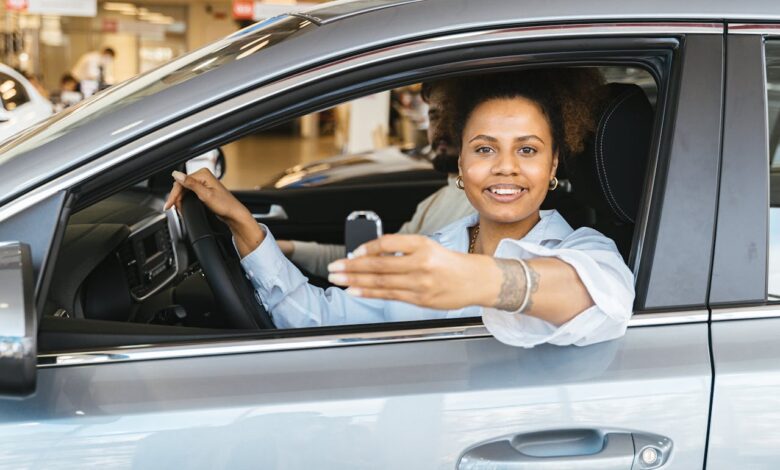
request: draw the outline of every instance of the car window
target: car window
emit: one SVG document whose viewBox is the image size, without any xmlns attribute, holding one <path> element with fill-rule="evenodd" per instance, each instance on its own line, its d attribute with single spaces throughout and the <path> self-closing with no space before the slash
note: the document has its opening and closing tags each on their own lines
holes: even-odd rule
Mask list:
<svg viewBox="0 0 780 470">
<path fill-rule="evenodd" d="M 293 119 L 269 129 L 258 132 L 223 147 L 227 163 L 223 183 L 232 190 L 309 188 L 419 179 L 444 179 L 445 175 L 435 173 L 430 156 L 426 132 L 428 127 L 428 106 L 421 96 L 421 84 L 414 84 L 359 98 Z"/>
<path fill-rule="evenodd" d="M 768 118 L 770 180 L 769 239 L 768 274 L 768 300 L 773 301 L 780 301 L 780 41 L 767 41 L 766 46 L 767 108 Z"/>
<path fill-rule="evenodd" d="M 225 167 L 223 180 L 260 223 L 265 224 L 277 241 L 294 241 L 332 246 L 334 259 L 345 256 L 345 218 L 353 211 L 374 211 L 380 216 L 385 234 L 400 231 L 430 235 L 447 224 L 475 212 L 464 192 L 447 183 L 447 172 L 434 169 L 427 135 L 432 121 L 427 115 L 436 100 L 417 83 L 358 98 L 290 121 L 274 128 L 259 130 L 207 154 L 193 155 L 200 167 Z M 234 326 L 220 314 L 219 293 L 209 289 L 208 274 L 171 213 L 161 213 L 163 193 L 150 198 L 146 187 L 136 186 L 77 212 L 70 218 L 54 271 L 51 291 L 43 315 L 47 318 L 63 318 L 174 326 L 221 328 Z M 629 259 L 652 135 L 658 85 L 647 71 L 630 67 L 602 67 L 604 97 L 595 138 L 619 137 L 604 145 L 587 147 L 559 171 L 560 186 L 544 203 L 542 209 L 556 209 L 572 227 L 592 226 L 614 240 L 624 259 Z M 328 283 L 327 262 L 319 263 L 319 254 L 307 262 L 302 256 L 307 250 L 296 248 L 289 259 L 300 269 L 299 275 L 290 263 L 278 277 L 288 287 L 305 280 L 316 286 L 338 288 Z M 334 324 L 408 321 L 441 318 L 429 312 L 401 305 L 388 314 L 378 312 Z M 618 170 L 614 177 L 631 183 L 611 189 L 629 194 L 610 194 L 607 201 L 596 176 Z M 273 321 L 282 329 L 316 325 L 290 322 L 290 318 L 307 318 L 307 312 L 300 315 L 273 315 Z M 442 189 L 448 189 L 450 201 L 426 204 L 421 218 L 417 206 Z M 313 312 L 322 306 L 315 289 L 310 298 L 294 300 Z M 463 319 L 479 314 L 475 306 L 463 310 Z M 236 251 L 226 236 L 225 252 Z M 349 298 L 333 294 L 331 298 L 346 302 Z M 617 128 L 602 127 L 608 122 L 619 124 Z M 603 165 L 604 159 L 621 165 Z M 267 301 L 269 294 L 254 294 Z M 622 138 L 630 131 L 633 139 Z M 607 148 L 611 154 L 595 151 Z M 323 259 L 332 253 L 320 252 Z M 600 173 L 593 170 L 601 162 Z"/>
<path fill-rule="evenodd" d="M 0 73 L 0 98 L 2 98 L 3 107 L 8 111 L 12 111 L 18 107 L 30 101 L 28 94 L 24 86 L 17 80 L 6 74 Z"/>
</svg>

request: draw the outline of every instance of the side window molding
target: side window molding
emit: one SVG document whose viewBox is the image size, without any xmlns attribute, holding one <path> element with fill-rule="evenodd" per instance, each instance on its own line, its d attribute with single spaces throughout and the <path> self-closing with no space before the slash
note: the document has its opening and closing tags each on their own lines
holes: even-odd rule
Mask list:
<svg viewBox="0 0 780 470">
<path fill-rule="evenodd" d="M 642 257 L 637 274 L 637 308 L 641 310 L 674 309 L 701 309 L 706 305 L 713 244 L 720 148 L 722 101 L 723 38 L 719 35 L 690 35 L 685 38 L 682 57 L 675 66 L 668 96 L 670 102 L 664 119 L 660 154 L 668 158 L 660 158 L 653 185 L 660 190 L 653 190 Z"/>
<path fill-rule="evenodd" d="M 709 301 L 711 306 L 764 302 L 766 297 L 767 276 L 768 188 L 767 110 L 765 85 L 764 42 L 761 35 L 738 35 L 728 34 L 726 42 L 726 68 L 722 160 L 720 175 L 716 243 L 714 253 Z"/>
</svg>

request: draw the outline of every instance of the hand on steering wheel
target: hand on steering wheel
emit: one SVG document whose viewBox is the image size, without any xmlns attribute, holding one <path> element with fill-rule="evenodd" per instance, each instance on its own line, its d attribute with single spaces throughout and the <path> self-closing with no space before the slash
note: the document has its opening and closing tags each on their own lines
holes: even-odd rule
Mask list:
<svg viewBox="0 0 780 470">
<path fill-rule="evenodd" d="M 202 169 L 190 176 L 174 171 L 173 176 L 176 181 L 164 206 L 166 210 L 175 205 L 181 214 L 189 241 L 199 261 L 220 308 L 231 326 L 241 328 L 274 328 L 270 315 L 255 298 L 253 287 L 248 283 L 238 259 L 231 247 L 221 246 L 209 222 L 205 209 L 209 209 L 227 224 L 233 234 L 236 246 L 242 257 L 254 250 L 264 240 L 265 234 L 252 217 L 250 212 L 207 169 Z"/>
</svg>

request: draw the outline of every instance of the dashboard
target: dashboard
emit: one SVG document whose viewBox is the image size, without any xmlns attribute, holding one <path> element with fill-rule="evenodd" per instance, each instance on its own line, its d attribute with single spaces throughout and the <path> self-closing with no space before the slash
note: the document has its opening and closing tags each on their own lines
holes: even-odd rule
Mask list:
<svg viewBox="0 0 780 470">
<path fill-rule="evenodd" d="M 213 297 L 207 283 L 187 245 L 179 216 L 175 210 L 162 211 L 163 200 L 143 191 L 126 191 L 91 206 L 71 216 L 64 234 L 43 315 L 52 317 L 162 324 L 181 324 L 192 323 L 208 314 L 213 304 Z"/>
<path fill-rule="evenodd" d="M 127 240 L 117 249 L 117 255 L 123 267 L 132 298 L 136 301 L 143 301 L 158 292 L 176 278 L 179 268 L 175 246 L 179 243 L 181 235 L 179 221 L 174 210 L 166 213 L 152 216 L 130 227 L 130 233 Z"/>
</svg>

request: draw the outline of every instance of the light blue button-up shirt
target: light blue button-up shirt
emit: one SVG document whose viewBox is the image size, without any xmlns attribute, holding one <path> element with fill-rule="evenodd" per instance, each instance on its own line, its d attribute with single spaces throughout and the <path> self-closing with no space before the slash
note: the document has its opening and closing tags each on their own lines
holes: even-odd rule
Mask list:
<svg viewBox="0 0 780 470">
<path fill-rule="evenodd" d="M 560 345 L 586 345 L 619 337 L 624 333 L 631 314 L 634 295 L 633 277 L 612 240 L 590 228 L 572 229 L 556 211 L 540 211 L 541 219 L 526 236 L 519 240 L 505 239 L 500 242 L 494 255 L 499 258 L 528 259 L 539 257 L 556 257 L 573 266 L 595 304 L 563 325 L 558 326 L 525 314 L 475 306 L 446 311 L 421 307 L 403 302 L 355 297 L 336 287 L 324 289 L 308 284 L 307 279 L 280 251 L 270 231 L 264 226 L 266 237 L 258 247 L 240 261 L 255 289 L 257 298 L 271 314 L 277 328 L 289 328 L 468 317 L 481 315 L 486 328 L 499 340 L 510 345 L 528 347 L 547 342 Z M 469 241 L 468 228 L 478 223 L 478 214 L 473 214 L 457 221 L 435 233 L 432 238 L 446 248 L 463 253 L 467 252 Z"/>
</svg>

